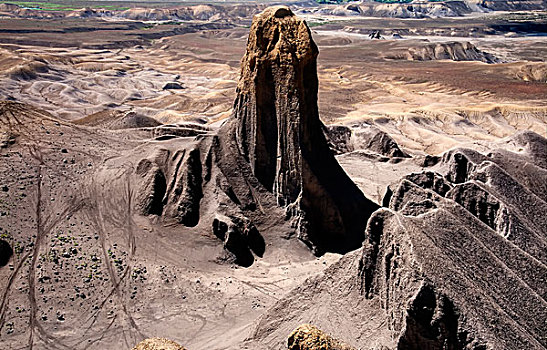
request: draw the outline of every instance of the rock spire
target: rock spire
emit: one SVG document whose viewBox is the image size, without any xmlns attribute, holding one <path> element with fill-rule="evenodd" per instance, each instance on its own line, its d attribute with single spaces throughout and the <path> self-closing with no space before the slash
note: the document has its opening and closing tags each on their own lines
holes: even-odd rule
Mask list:
<svg viewBox="0 0 547 350">
<path fill-rule="evenodd" d="M 345 251 L 359 247 L 362 241 L 365 223 L 376 206 L 367 199 L 343 171 L 328 146 L 319 117 L 317 101 L 318 91 L 317 63 L 318 49 L 311 36 L 311 32 L 305 21 L 295 16 L 288 7 L 278 6 L 269 8 L 254 17 L 249 36 L 246 52 L 241 63 L 241 76 L 238 85 L 232 120 L 229 124 L 239 151 L 249 163 L 253 173 L 260 183 L 276 197 L 278 205 L 287 207 L 287 214 L 295 220 L 299 237 L 318 253 L 325 251 Z"/>
</svg>

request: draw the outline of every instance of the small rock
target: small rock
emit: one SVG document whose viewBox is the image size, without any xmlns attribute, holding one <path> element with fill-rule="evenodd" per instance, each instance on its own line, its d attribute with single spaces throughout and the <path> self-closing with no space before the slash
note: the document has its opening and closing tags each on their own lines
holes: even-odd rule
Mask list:
<svg viewBox="0 0 547 350">
<path fill-rule="evenodd" d="M 163 338 L 149 338 L 151 339 L 146 339 L 137 344 L 132 350 L 141 350 L 154 349 L 175 350 L 186 350 L 182 346 L 170 340 Z"/>
<path fill-rule="evenodd" d="M 316 327 L 305 323 L 297 328 L 289 335 L 287 345 L 289 350 L 313 350 L 318 349 L 341 350 L 355 350 L 354 348 L 333 338 Z"/>
</svg>

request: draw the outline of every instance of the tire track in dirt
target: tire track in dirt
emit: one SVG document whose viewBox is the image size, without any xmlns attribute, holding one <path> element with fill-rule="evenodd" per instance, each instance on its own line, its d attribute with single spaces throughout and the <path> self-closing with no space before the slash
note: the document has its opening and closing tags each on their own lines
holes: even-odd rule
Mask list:
<svg viewBox="0 0 547 350">
<path fill-rule="evenodd" d="M 134 230 L 134 223 L 132 217 L 132 197 L 133 195 L 130 184 L 130 168 L 120 169 L 121 173 L 116 174 L 115 178 L 122 178 L 124 182 L 123 190 L 120 194 L 117 202 L 115 193 L 109 193 L 108 197 L 101 194 L 99 189 L 99 185 L 92 179 L 89 188 L 91 189 L 90 198 L 94 198 L 95 204 L 86 209 L 86 213 L 91 223 L 95 228 L 99 236 L 102 253 L 112 286 L 110 291 L 100 304 L 100 306 L 88 320 L 92 320 L 90 326 L 85 330 L 84 334 L 90 331 L 92 326 L 96 323 L 97 317 L 109 298 L 115 294 L 127 321 L 131 327 L 130 331 L 134 333 L 129 334 L 133 344 L 139 337 L 146 338 L 135 321 L 124 299 L 124 295 L 123 291 L 120 287 L 127 277 L 132 267 L 132 262 L 136 249 Z M 118 276 L 108 254 L 107 241 L 108 235 L 105 223 L 110 222 L 115 228 L 121 228 L 127 241 L 129 249 L 129 254 L 127 260 L 127 265 L 120 277 Z M 125 329 L 123 335 L 129 348 L 132 346 L 127 342 Z M 109 214 L 105 215 L 106 210 Z"/>
<path fill-rule="evenodd" d="M 29 333 L 28 349 L 32 350 L 34 345 L 34 331 L 37 327 L 38 323 L 36 316 L 37 311 L 36 294 L 36 269 L 37 261 L 41 246 L 44 240 L 64 217 L 71 215 L 80 210 L 83 206 L 84 202 L 79 200 L 74 197 L 69 203 L 65 205 L 60 214 L 53 220 L 49 215 L 44 219 L 42 215 L 43 205 L 42 191 L 43 179 L 42 170 L 45 164 L 43 155 L 39 149 L 34 146 L 30 150 L 31 155 L 38 163 L 38 167 L 36 191 L 35 217 L 36 223 L 36 235 L 29 272 L 27 277 L 29 289 L 28 294 L 30 306 L 29 327 Z M 52 342 L 55 338 L 50 336 L 44 331 L 42 327 L 39 327 L 39 332 L 43 341 L 47 344 L 48 340 Z M 55 344 L 68 348 L 69 347 L 61 343 Z"/>
</svg>

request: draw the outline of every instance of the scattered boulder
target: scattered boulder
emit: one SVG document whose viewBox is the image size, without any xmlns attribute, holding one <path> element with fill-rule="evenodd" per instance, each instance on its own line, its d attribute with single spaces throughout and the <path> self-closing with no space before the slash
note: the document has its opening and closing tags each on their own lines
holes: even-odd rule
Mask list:
<svg viewBox="0 0 547 350">
<path fill-rule="evenodd" d="M 288 346 L 288 350 L 355 350 L 354 348 L 333 338 L 319 329 L 315 326 L 308 324 L 303 324 L 295 329 L 289 336 L 287 344 Z"/>
</svg>

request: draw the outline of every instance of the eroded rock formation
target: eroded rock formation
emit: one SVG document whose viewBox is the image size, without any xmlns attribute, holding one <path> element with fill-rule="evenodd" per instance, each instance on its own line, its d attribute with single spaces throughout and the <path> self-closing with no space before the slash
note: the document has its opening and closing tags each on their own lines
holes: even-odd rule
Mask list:
<svg viewBox="0 0 547 350">
<path fill-rule="evenodd" d="M 197 136 L 190 147 L 176 150 L 162 150 L 141 160 L 136 168 L 139 184 L 138 209 L 143 215 L 155 214 L 188 227 L 198 226 L 201 220 L 207 221 L 210 232 L 223 241 L 225 249 L 233 254 L 237 263 L 247 266 L 264 253 L 264 239 L 260 232 L 260 223 L 277 216 L 290 222 L 293 233 L 319 255 L 325 252 L 346 252 L 360 247 L 363 240 L 366 220 L 378 206 L 366 198 L 338 164 L 323 132 L 324 126 L 319 118 L 317 103 L 318 84 L 316 66 L 318 51 L 307 24 L 295 16 L 286 6 L 271 7 L 253 18 L 246 53 L 241 62 L 241 77 L 238 85 L 233 116 L 215 133 L 199 125 L 167 128 L 163 126 L 153 129 L 166 131 L 159 137 L 177 137 L 179 130 L 184 129 L 184 136 Z"/>
<path fill-rule="evenodd" d="M 366 151 L 381 157 L 396 158 L 408 158 L 410 156 L 401 150 L 399 146 L 392 137 L 387 134 L 376 127 L 363 123 L 362 125 L 351 127 L 340 125 L 330 125 L 326 128 L 326 132 L 331 148 L 337 153 L 345 153 L 355 151 Z"/>
<path fill-rule="evenodd" d="M 478 61 L 488 63 L 496 63 L 501 61 L 498 58 L 491 54 L 481 50 L 469 42 L 447 42 L 449 43 L 431 44 L 414 48 L 408 50 L 407 59 L 423 61 L 436 60 L 443 60 L 445 59 L 457 61 Z"/>
<path fill-rule="evenodd" d="M 241 76 L 238 86 L 233 118 L 225 128 L 229 136 L 233 136 L 240 152 L 250 164 L 253 174 L 265 188 L 273 193 L 279 205 L 288 208 L 288 215 L 293 217 L 300 238 L 319 253 L 325 251 L 347 251 L 358 247 L 362 239 L 363 217 L 368 217 L 374 208 L 373 204 L 367 200 L 338 164 L 328 146 L 318 114 L 317 99 L 318 84 L 316 62 L 318 51 L 305 22 L 297 17 L 286 7 L 272 7 L 254 18 L 249 37 L 247 51 L 242 61 Z"/>
</svg>

